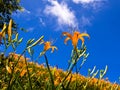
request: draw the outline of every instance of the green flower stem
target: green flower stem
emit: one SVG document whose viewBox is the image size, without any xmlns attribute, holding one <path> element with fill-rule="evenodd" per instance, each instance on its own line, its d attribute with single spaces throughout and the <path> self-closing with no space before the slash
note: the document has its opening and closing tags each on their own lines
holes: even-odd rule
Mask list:
<svg viewBox="0 0 120 90">
<path fill-rule="evenodd" d="M 66 89 L 69 88 L 70 83 L 72 79 L 72 75 L 71 73 L 70 79 L 66 86 Z"/>
<path fill-rule="evenodd" d="M 4 55 L 6 52 L 8 47 L 6 41 L 6 39 L 4 37 L 3 39 L 5 46 Z"/>
<path fill-rule="evenodd" d="M 15 51 L 16 49 L 15 45 L 12 43 L 11 42 L 13 50 Z"/>
<path fill-rule="evenodd" d="M 32 90 L 32 87 L 31 80 L 28 68 L 26 57 L 25 58 L 25 62 L 28 75 L 28 79 L 30 88 L 30 90 Z"/>
<path fill-rule="evenodd" d="M 49 72 L 52 85 L 52 90 L 55 90 L 53 77 L 51 72 L 50 69 L 48 62 L 47 56 L 44 54 L 44 58 L 45 58 L 48 71 Z"/>
<path fill-rule="evenodd" d="M 63 84 L 66 79 L 70 74 L 72 71 L 74 67 L 77 63 L 78 59 L 82 56 L 83 56 L 86 51 L 85 49 L 79 56 L 76 48 L 76 50 L 75 50 L 74 48 L 75 54 L 77 54 L 77 56 L 74 61 L 72 65 L 71 63 L 71 66 L 70 66 L 67 74 L 62 81 L 61 80 L 60 86 L 63 85 Z M 73 51 L 73 53 L 74 53 L 74 52 Z M 73 55 L 74 57 L 74 54 Z"/>
</svg>

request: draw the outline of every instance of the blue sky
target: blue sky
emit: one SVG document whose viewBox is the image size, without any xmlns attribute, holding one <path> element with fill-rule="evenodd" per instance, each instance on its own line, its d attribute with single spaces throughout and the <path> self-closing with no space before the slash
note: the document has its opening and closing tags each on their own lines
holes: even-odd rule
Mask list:
<svg viewBox="0 0 120 90">
<path fill-rule="evenodd" d="M 85 43 L 87 47 L 87 51 L 90 54 L 86 62 L 82 68 L 80 72 L 83 75 L 87 76 L 87 74 L 88 68 L 92 68 L 95 66 L 99 69 L 104 69 L 106 65 L 108 65 L 108 69 L 107 73 L 105 77 L 108 77 L 110 81 L 114 82 L 115 81 L 119 82 L 118 81 L 120 74 L 120 29 L 120 0 L 67 0 L 21 0 L 21 6 L 24 7 L 23 12 L 19 12 L 19 10 L 17 14 L 14 13 L 13 16 L 14 20 L 19 24 L 19 27 L 23 27 L 29 31 L 27 33 L 21 32 L 20 33 L 20 37 L 24 37 L 24 41 L 21 45 L 22 47 L 18 47 L 17 53 L 20 53 L 22 48 L 24 48 L 24 46 L 26 42 L 29 38 L 34 38 L 37 40 L 42 34 L 43 36 L 44 34 L 46 42 L 48 40 L 53 41 L 53 45 L 56 45 L 59 49 L 53 53 L 47 52 L 47 54 L 49 61 L 50 65 L 55 66 L 57 65 L 59 69 L 60 68 L 66 70 L 67 66 L 67 63 L 70 58 L 72 47 L 71 41 L 68 41 L 68 45 L 64 45 L 64 38 L 61 38 L 61 34 L 63 31 L 72 32 L 68 27 L 77 27 L 80 32 L 85 32 L 89 34 L 90 34 L 90 39 L 89 41 L 86 37 L 85 39 Z M 34 59 L 37 57 L 42 50 L 43 49 L 43 45 L 38 45 L 40 46 L 35 47 L 35 52 Z M 44 63 L 45 61 L 43 57 L 39 59 L 39 63 Z"/>
</svg>

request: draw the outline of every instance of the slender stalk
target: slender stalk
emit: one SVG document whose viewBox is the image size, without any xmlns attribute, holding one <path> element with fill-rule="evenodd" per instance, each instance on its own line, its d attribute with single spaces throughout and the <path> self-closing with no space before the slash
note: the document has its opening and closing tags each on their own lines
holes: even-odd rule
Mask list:
<svg viewBox="0 0 120 90">
<path fill-rule="evenodd" d="M 72 50 L 72 54 L 70 55 L 72 55 L 70 64 L 68 68 L 68 72 L 69 72 L 73 65 L 75 63 L 76 63 L 79 58 L 78 51 L 77 53 L 77 48 L 74 48 L 74 50 Z M 74 63 L 73 61 L 73 60 L 74 56 L 75 58 Z M 75 67 L 77 68 L 77 66 Z M 78 69 L 76 69 L 76 70 L 77 70 Z"/>
<path fill-rule="evenodd" d="M 21 90 L 25 90 L 22 84 L 21 84 L 19 79 L 17 79 L 17 82 Z"/>
<path fill-rule="evenodd" d="M 70 66 L 67 74 L 62 81 L 60 85 L 62 85 L 66 79 L 70 74 L 72 71 L 74 67 L 77 63 L 78 59 L 82 56 L 84 56 L 82 55 L 86 52 L 84 50 L 79 56 L 77 50 L 78 49 L 74 49 L 73 54 L 75 50 L 75 54 L 77 55 L 75 59 L 75 62 L 71 65 L 73 66 Z M 73 55 L 74 57 L 74 54 Z"/>
<path fill-rule="evenodd" d="M 47 56 L 44 54 L 44 56 L 45 58 L 48 71 L 49 72 L 52 85 L 52 90 L 55 90 L 53 77 L 52 76 L 52 72 L 51 74 L 50 68 L 48 62 Z"/>
<path fill-rule="evenodd" d="M 12 43 L 11 42 L 13 50 L 15 51 L 16 49 L 14 44 Z"/>
<path fill-rule="evenodd" d="M 70 79 L 67 85 L 66 86 L 66 90 L 68 88 L 71 82 L 72 78 L 72 74 L 71 73 Z"/>
<path fill-rule="evenodd" d="M 63 83 L 72 71 L 76 63 L 74 63 L 70 69 L 70 70 L 67 74 L 62 81 L 62 83 Z"/>
<path fill-rule="evenodd" d="M 30 90 L 32 90 L 32 87 L 31 80 L 28 68 L 26 57 L 25 58 L 25 62 L 28 75 L 28 79 L 30 88 Z M 25 53 L 25 55 L 26 55 L 26 54 Z"/>
<path fill-rule="evenodd" d="M 3 38 L 5 47 L 4 54 L 6 53 L 8 47 L 7 46 L 6 40 L 7 39 Z"/>
</svg>

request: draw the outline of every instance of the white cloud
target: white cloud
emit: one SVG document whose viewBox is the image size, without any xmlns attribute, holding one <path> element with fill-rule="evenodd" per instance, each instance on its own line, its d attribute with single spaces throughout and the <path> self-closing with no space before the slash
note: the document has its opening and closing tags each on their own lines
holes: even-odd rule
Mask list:
<svg viewBox="0 0 120 90">
<path fill-rule="evenodd" d="M 99 11 L 100 9 L 104 4 L 105 2 L 106 4 L 107 0 L 71 0 L 76 4 L 80 4 L 85 8 L 91 8 L 96 11 L 96 10 Z"/>
<path fill-rule="evenodd" d="M 79 3 L 84 4 L 90 4 L 102 2 L 106 1 L 108 0 L 73 0 L 74 3 L 79 4 Z"/>
<path fill-rule="evenodd" d="M 87 4 L 93 2 L 97 0 L 73 0 L 73 2 L 77 4 L 80 3 L 84 4 L 87 3 Z"/>
<path fill-rule="evenodd" d="M 55 16 L 57 19 L 59 25 L 66 25 L 74 27 L 78 26 L 77 25 L 77 21 L 73 11 L 70 10 L 65 2 L 61 2 L 60 4 L 57 0 L 48 0 L 51 4 L 52 5 L 47 5 L 45 9 L 45 13 L 49 15 Z"/>
</svg>

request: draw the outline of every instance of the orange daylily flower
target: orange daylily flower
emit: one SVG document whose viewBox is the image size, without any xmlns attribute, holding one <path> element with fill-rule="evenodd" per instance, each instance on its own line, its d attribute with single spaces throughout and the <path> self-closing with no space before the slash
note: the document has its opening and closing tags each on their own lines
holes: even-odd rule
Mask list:
<svg viewBox="0 0 120 90">
<path fill-rule="evenodd" d="M 72 45 L 75 47 L 73 48 L 77 48 L 78 41 L 79 39 L 83 42 L 81 43 L 84 44 L 84 38 L 83 37 L 85 36 L 89 38 L 90 38 L 89 34 L 85 33 L 81 33 L 77 31 L 76 30 L 73 34 L 73 35 L 67 32 L 64 32 L 61 34 L 68 37 L 64 40 L 65 45 L 67 41 L 71 39 L 72 43 Z"/>
<path fill-rule="evenodd" d="M 52 53 L 53 52 L 55 48 L 57 51 L 57 47 L 55 46 L 51 46 L 51 42 L 47 41 L 48 42 L 43 42 L 44 44 L 44 50 L 42 51 L 48 51 L 46 50 L 52 49 Z"/>
</svg>

